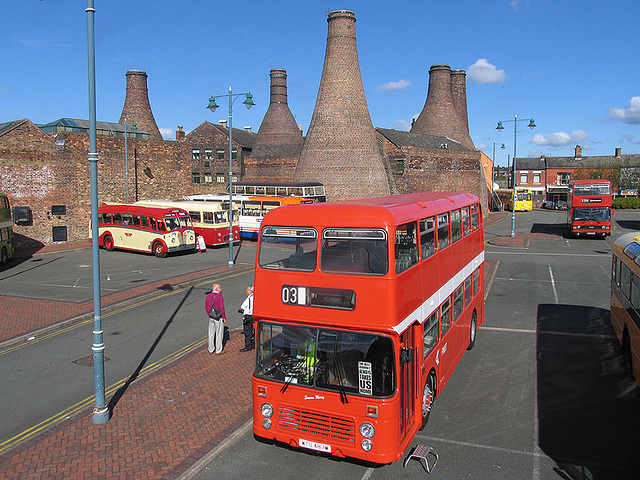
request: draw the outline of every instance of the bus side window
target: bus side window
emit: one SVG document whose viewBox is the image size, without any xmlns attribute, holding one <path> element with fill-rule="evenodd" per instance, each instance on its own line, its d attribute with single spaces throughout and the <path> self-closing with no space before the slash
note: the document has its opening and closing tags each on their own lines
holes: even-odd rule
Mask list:
<svg viewBox="0 0 640 480">
<path fill-rule="evenodd" d="M 125 225 L 131 225 L 133 224 L 132 215 L 124 214 L 122 216 L 122 224 Z"/>
<path fill-rule="evenodd" d="M 438 312 L 436 309 L 431 315 L 424 323 L 424 357 L 425 359 L 438 343 Z"/>
<path fill-rule="evenodd" d="M 203 223 L 208 224 L 212 224 L 214 223 L 214 219 L 213 212 L 202 212 L 202 219 Z"/>
<path fill-rule="evenodd" d="M 464 287 L 465 307 L 469 306 L 472 296 L 472 279 L 471 275 L 465 279 L 464 283 Z"/>
<path fill-rule="evenodd" d="M 148 229 L 149 227 L 149 221 L 148 217 L 143 216 L 142 218 L 141 216 L 141 227 L 145 229 Z"/>
<path fill-rule="evenodd" d="M 631 270 L 625 265 L 621 263 L 621 275 L 620 286 L 621 290 L 628 299 L 630 296 Z"/>
<path fill-rule="evenodd" d="M 463 310 L 463 285 L 461 285 L 454 291 L 454 321 L 457 321 L 461 315 Z"/>
<path fill-rule="evenodd" d="M 477 229 L 480 225 L 479 214 L 479 206 L 476 204 L 471 206 L 471 225 L 473 230 Z"/>
<path fill-rule="evenodd" d="M 420 230 L 421 252 L 421 258 L 424 259 L 432 255 L 436 252 L 435 217 L 429 217 L 420 221 Z"/>
<path fill-rule="evenodd" d="M 395 253 L 396 273 L 401 273 L 417 263 L 418 254 L 417 249 L 416 226 L 414 222 L 411 222 L 397 227 L 395 235 Z"/>
<path fill-rule="evenodd" d="M 462 235 L 461 228 L 461 213 L 459 209 L 451 211 L 451 223 L 452 243 L 456 242 L 461 239 Z"/>
<path fill-rule="evenodd" d="M 464 207 L 462 210 L 463 235 L 468 235 L 471 231 L 471 222 L 469 210 L 469 207 Z"/>
<path fill-rule="evenodd" d="M 136 227 L 140 227 L 141 225 L 141 221 L 140 216 L 136 215 L 133 215 L 132 218 L 132 225 Z"/>
<path fill-rule="evenodd" d="M 100 218 L 99 220 L 99 224 L 108 224 L 112 223 L 111 220 L 112 213 L 103 213 Z"/>
<path fill-rule="evenodd" d="M 158 231 L 163 232 L 167 231 L 165 225 L 164 221 L 159 219 L 158 219 L 157 223 Z"/>
<path fill-rule="evenodd" d="M 442 338 L 449 329 L 451 325 L 452 321 L 451 301 L 451 297 L 449 297 L 441 304 L 441 324 Z"/>
<path fill-rule="evenodd" d="M 112 217 L 112 223 L 114 224 L 121 225 L 122 223 L 122 218 L 121 214 L 117 213 L 114 213 Z"/>
<path fill-rule="evenodd" d="M 479 292 L 479 285 L 480 269 L 476 269 L 473 273 L 473 296 L 477 295 Z"/>
<path fill-rule="evenodd" d="M 192 222 L 196 223 L 200 223 L 201 221 L 201 213 L 198 211 L 190 211 L 188 212 L 192 220 Z"/>
<path fill-rule="evenodd" d="M 632 274 L 631 291 L 631 296 L 630 300 L 632 305 L 636 311 L 640 311 L 640 279 L 634 274 Z"/>
<path fill-rule="evenodd" d="M 449 213 L 444 213 L 437 216 L 438 240 L 438 249 L 441 250 L 445 248 L 449 245 Z"/>
<path fill-rule="evenodd" d="M 224 223 L 225 221 L 225 215 L 221 212 L 216 212 L 214 213 L 215 223 Z"/>
<path fill-rule="evenodd" d="M 149 220 L 150 224 L 150 228 L 155 231 L 157 231 L 157 222 L 155 218 L 150 218 Z"/>
</svg>

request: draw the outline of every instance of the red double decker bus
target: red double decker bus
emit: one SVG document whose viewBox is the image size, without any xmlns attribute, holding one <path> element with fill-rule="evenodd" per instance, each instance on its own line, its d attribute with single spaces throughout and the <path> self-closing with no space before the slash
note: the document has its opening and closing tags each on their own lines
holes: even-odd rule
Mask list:
<svg viewBox="0 0 640 480">
<path fill-rule="evenodd" d="M 611 235 L 612 197 L 611 181 L 605 180 L 577 180 L 571 183 L 567 222 L 570 234 L 575 236 L 586 235 L 596 235 L 607 236 Z"/>
<path fill-rule="evenodd" d="M 415 194 L 342 202 L 287 206 L 276 209 L 265 215 L 260 232 L 255 275 L 256 362 L 253 378 L 253 430 L 256 436 L 341 457 L 352 457 L 376 463 L 396 462 L 428 419 L 434 402 L 467 349 L 473 347 L 478 326 L 484 321 L 484 238 L 482 212 L 478 199 L 474 195 L 448 192 Z"/>
</svg>

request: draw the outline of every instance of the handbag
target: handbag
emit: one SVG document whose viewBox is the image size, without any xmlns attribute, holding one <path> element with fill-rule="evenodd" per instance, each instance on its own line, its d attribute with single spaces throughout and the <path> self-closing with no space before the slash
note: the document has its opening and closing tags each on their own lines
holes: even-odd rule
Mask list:
<svg viewBox="0 0 640 480">
<path fill-rule="evenodd" d="M 213 319 L 218 320 L 222 317 L 222 311 L 219 309 L 213 306 L 213 304 L 212 302 L 212 306 L 209 312 L 209 317 Z M 215 295 L 214 297 L 214 302 L 215 300 Z"/>
</svg>

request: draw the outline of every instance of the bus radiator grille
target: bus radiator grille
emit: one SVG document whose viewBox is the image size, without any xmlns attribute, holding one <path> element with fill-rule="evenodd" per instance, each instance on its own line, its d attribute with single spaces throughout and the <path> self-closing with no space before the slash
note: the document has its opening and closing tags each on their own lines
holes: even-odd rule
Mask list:
<svg viewBox="0 0 640 480">
<path fill-rule="evenodd" d="M 355 425 L 353 419 L 346 418 L 306 411 L 290 407 L 279 406 L 278 415 L 279 427 L 325 436 L 334 439 L 351 442 L 355 442 Z"/>
</svg>

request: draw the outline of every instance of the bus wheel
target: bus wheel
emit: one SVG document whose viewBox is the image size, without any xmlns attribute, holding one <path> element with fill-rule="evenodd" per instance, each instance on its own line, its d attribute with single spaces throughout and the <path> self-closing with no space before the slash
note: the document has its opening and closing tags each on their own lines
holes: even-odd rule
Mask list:
<svg viewBox="0 0 640 480">
<path fill-rule="evenodd" d="M 166 256 L 166 252 L 161 242 L 157 241 L 153 244 L 153 252 L 155 256 L 159 258 L 163 258 Z"/>
<path fill-rule="evenodd" d="M 428 377 L 423 391 L 422 410 L 422 424 L 420 430 L 424 429 L 428 421 L 435 397 L 435 375 L 431 372 Z"/>
<path fill-rule="evenodd" d="M 474 346 L 476 338 L 477 330 L 477 316 L 475 310 L 472 315 L 471 323 L 470 327 L 469 344 L 467 350 L 471 350 Z"/>
<path fill-rule="evenodd" d="M 0 260 L 0 264 L 5 265 L 8 261 L 8 253 L 6 247 L 3 247 L 1 253 Z"/>
<path fill-rule="evenodd" d="M 105 235 L 103 240 L 104 248 L 108 251 L 113 251 L 114 247 L 114 245 L 112 237 L 109 235 Z"/>
</svg>

